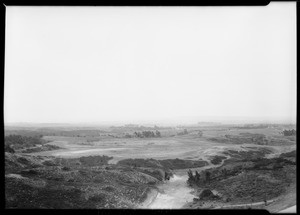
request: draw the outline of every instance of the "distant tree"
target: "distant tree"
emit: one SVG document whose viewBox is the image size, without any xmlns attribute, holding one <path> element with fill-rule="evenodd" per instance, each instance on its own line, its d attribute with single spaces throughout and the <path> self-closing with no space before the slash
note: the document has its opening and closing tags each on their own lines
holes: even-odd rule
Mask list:
<svg viewBox="0 0 300 215">
<path fill-rule="evenodd" d="M 187 171 L 188 176 L 188 180 L 187 181 L 188 185 L 190 185 L 190 186 L 195 183 L 195 179 L 193 175 L 193 172 L 189 169 L 188 173 Z"/>
<path fill-rule="evenodd" d="M 132 138 L 132 135 L 131 135 L 127 133 L 125 134 L 125 138 Z"/>
<path fill-rule="evenodd" d="M 135 136 L 139 138 L 142 138 L 143 137 L 142 133 L 138 132 L 134 132 Z"/>
<path fill-rule="evenodd" d="M 283 133 L 284 136 L 295 136 L 296 134 L 296 130 L 294 129 L 290 130 L 284 130 Z"/>
<path fill-rule="evenodd" d="M 198 131 L 198 136 L 201 137 L 203 136 L 203 132 L 202 131 Z"/>
<path fill-rule="evenodd" d="M 142 135 L 147 138 L 151 136 L 151 131 L 142 131 Z"/>
<path fill-rule="evenodd" d="M 134 131 L 134 135 L 137 137 L 142 138 L 147 138 L 160 137 L 160 132 L 156 131 L 157 132 L 151 131 L 147 130 L 149 131 L 135 132 Z"/>
<path fill-rule="evenodd" d="M 150 137 L 155 137 L 155 134 L 152 130 L 151 133 Z"/>
<path fill-rule="evenodd" d="M 195 179 L 196 183 L 199 183 L 200 181 L 200 175 L 197 170 L 196 172 L 195 170 Z"/>
<path fill-rule="evenodd" d="M 5 136 L 5 144 L 14 149 L 18 149 L 22 148 L 31 147 L 42 144 L 46 143 L 44 142 L 47 142 L 38 136 L 32 136 L 14 135 L 7 135 L 9 136 Z"/>
<path fill-rule="evenodd" d="M 161 134 L 157 129 L 155 133 L 156 137 L 161 137 Z"/>
<path fill-rule="evenodd" d="M 209 183 L 210 181 L 211 173 L 209 171 L 205 171 L 205 177 L 207 182 Z"/>
<path fill-rule="evenodd" d="M 182 132 L 178 132 L 177 135 L 184 135 L 188 134 L 187 128 L 186 130 L 185 128 Z"/>
</svg>

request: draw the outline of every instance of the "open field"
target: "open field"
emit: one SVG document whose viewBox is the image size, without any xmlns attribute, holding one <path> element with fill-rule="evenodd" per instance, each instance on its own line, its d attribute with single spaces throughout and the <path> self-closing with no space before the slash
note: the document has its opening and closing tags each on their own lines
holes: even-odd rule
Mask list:
<svg viewBox="0 0 300 215">
<path fill-rule="evenodd" d="M 240 131 L 231 130 L 221 131 L 212 129 L 207 131 L 203 129 L 203 136 L 200 137 L 192 131 L 189 134 L 181 136 L 164 136 L 160 138 L 131 138 L 99 137 L 99 140 L 95 141 L 90 141 L 89 137 L 76 137 L 54 136 L 44 136 L 43 138 L 52 145 L 55 145 L 62 148 L 58 150 L 41 152 L 35 154 L 46 156 L 75 157 L 100 154 L 114 157 L 110 162 L 115 163 L 120 160 L 128 158 L 132 158 L 132 154 L 136 158 L 172 159 L 176 158 L 197 160 L 198 159 L 208 159 L 210 155 L 213 155 L 226 149 L 238 149 L 243 150 L 242 147 L 254 145 L 251 143 L 244 143 L 241 141 L 236 145 L 236 140 L 232 143 L 230 141 L 211 141 L 210 138 L 224 137 L 224 135 L 233 134 L 235 135 L 246 132 L 251 133 L 250 129 Z M 281 153 L 295 148 L 295 142 L 278 135 L 278 130 L 272 131 L 272 129 L 252 129 L 252 133 L 256 134 L 260 132 L 269 134 L 266 136 L 268 137 L 286 144 L 285 145 L 270 144 L 263 146 L 268 147 L 276 153 Z M 261 145 L 255 145 L 258 147 L 262 147 Z"/>
<path fill-rule="evenodd" d="M 46 140 L 51 141 L 49 144 L 59 146 L 65 148 L 59 150 L 35 153 L 38 155 L 47 156 L 72 157 L 76 157 L 99 154 L 105 155 L 114 157 L 111 162 L 116 162 L 120 160 L 134 157 L 135 158 L 171 159 L 176 158 L 197 160 L 201 158 L 205 158 L 211 153 L 216 152 L 227 146 L 224 144 L 214 143 L 199 139 L 190 139 L 179 137 L 162 138 L 156 139 L 152 138 L 146 139 L 115 139 L 93 142 L 93 145 L 86 145 L 81 142 L 75 142 L 74 138 L 56 137 L 45 137 Z"/>
</svg>

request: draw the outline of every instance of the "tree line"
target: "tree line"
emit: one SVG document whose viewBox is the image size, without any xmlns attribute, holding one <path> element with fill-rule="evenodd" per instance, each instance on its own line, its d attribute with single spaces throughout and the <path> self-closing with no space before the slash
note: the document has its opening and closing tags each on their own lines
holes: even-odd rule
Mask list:
<svg viewBox="0 0 300 215">
<path fill-rule="evenodd" d="M 186 173 L 188 173 L 188 178 L 187 182 L 189 186 L 194 186 L 192 185 L 200 186 L 202 184 L 209 183 L 211 178 L 211 174 L 210 172 L 206 170 L 207 171 L 203 171 L 200 173 L 197 171 L 195 171 L 195 176 L 191 170 L 190 170 Z"/>
<path fill-rule="evenodd" d="M 125 137 L 130 138 L 134 137 L 141 138 L 156 138 L 161 137 L 161 133 L 157 130 L 155 132 L 153 131 L 146 131 L 138 132 L 134 132 L 133 135 L 129 134 L 126 134 Z"/>
<path fill-rule="evenodd" d="M 284 136 L 295 136 L 296 134 L 296 130 L 294 129 L 290 130 L 285 130 L 282 132 Z"/>
<path fill-rule="evenodd" d="M 42 135 L 38 136 L 31 136 L 13 135 L 7 135 L 9 136 L 5 136 L 5 151 L 9 152 L 13 152 L 13 150 L 25 148 L 29 147 L 33 147 L 37 145 L 40 145 L 46 143 L 46 141 L 42 139 Z"/>
<path fill-rule="evenodd" d="M 230 170 L 230 169 L 223 168 L 223 169 L 216 170 L 210 171 L 212 170 L 204 170 L 199 173 L 198 171 L 195 171 L 195 175 L 190 169 L 187 173 L 188 173 L 188 177 L 187 184 L 190 186 L 195 186 L 193 185 L 200 186 L 201 186 L 209 183 L 217 178 L 222 179 L 227 178 L 227 177 L 239 174 L 243 169 L 242 166 L 237 166 Z"/>
</svg>

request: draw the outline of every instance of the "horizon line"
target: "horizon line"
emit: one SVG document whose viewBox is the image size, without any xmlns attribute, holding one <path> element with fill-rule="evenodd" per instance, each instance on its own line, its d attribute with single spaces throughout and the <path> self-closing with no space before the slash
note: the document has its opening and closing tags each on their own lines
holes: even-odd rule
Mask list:
<svg viewBox="0 0 300 215">
<path fill-rule="evenodd" d="M 110 126 L 117 125 L 153 125 L 188 125 L 207 124 L 211 124 L 209 123 L 216 124 L 292 124 L 296 124 L 296 119 L 295 121 L 287 120 L 263 120 L 251 119 L 247 118 L 249 119 L 236 119 L 228 120 L 230 119 L 210 120 L 194 120 L 193 122 L 189 121 L 184 121 L 176 120 L 138 120 L 140 121 L 134 120 L 130 121 L 124 120 L 115 121 L 111 120 L 112 121 L 101 121 L 97 122 L 93 121 L 87 122 L 27 122 L 23 121 L 15 122 L 4 122 L 4 126 L 10 126 L 15 125 L 13 126 L 32 125 L 72 125 L 85 126 L 108 125 L 112 125 Z"/>
</svg>

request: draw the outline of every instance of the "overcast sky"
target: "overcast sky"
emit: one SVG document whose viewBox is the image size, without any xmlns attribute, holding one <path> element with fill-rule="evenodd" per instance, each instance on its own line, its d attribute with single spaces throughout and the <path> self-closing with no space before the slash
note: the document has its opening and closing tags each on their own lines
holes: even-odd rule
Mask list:
<svg viewBox="0 0 300 215">
<path fill-rule="evenodd" d="M 187 119 L 191 121 L 229 119 L 261 120 L 295 122 L 296 118 L 296 2 L 282 3 L 271 3 L 265 7 L 11 7 L 6 7 L 6 32 L 4 114 L 5 122 L 71 123 L 119 121 L 126 122 L 169 120 L 181 122 Z"/>
</svg>

